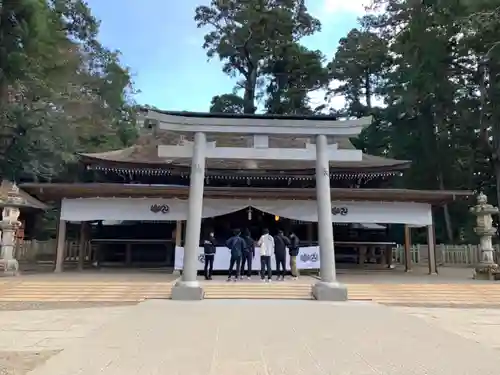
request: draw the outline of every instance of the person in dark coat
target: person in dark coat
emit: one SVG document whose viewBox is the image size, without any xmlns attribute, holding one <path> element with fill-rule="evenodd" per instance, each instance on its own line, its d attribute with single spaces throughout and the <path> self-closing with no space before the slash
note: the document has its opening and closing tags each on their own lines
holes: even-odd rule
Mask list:
<svg viewBox="0 0 500 375">
<path fill-rule="evenodd" d="M 245 247 L 242 254 L 241 273 L 240 279 L 245 271 L 245 264 L 247 265 L 247 269 L 246 276 L 247 274 L 247 279 L 251 279 L 252 269 L 252 265 L 253 259 L 255 255 L 255 241 L 252 239 L 250 231 L 246 228 L 243 235 L 243 239 L 245 242 Z"/>
<path fill-rule="evenodd" d="M 204 252 L 204 275 L 206 280 L 211 280 L 212 276 L 214 260 L 216 252 L 216 242 L 212 231 L 203 242 Z"/>
<path fill-rule="evenodd" d="M 286 271 L 286 250 L 287 246 L 290 246 L 290 241 L 284 234 L 281 229 L 274 238 L 275 246 L 276 270 L 277 276 L 277 280 L 284 280 Z"/>
<path fill-rule="evenodd" d="M 298 278 L 299 274 L 299 272 L 297 268 L 297 257 L 299 254 L 299 244 L 300 240 L 299 239 L 293 231 L 292 231 L 289 236 L 290 242 L 289 250 L 290 260 L 290 266 L 291 274 L 294 279 Z"/>
<path fill-rule="evenodd" d="M 236 266 L 235 274 L 234 277 L 234 281 L 238 281 L 236 280 L 239 279 L 240 273 L 241 262 L 243 251 L 246 246 L 245 242 L 241 236 L 241 231 L 238 229 L 236 229 L 232 232 L 235 234 L 226 241 L 226 247 L 230 250 L 231 254 L 228 273 L 228 277 L 227 281 L 231 281 L 231 276 L 233 272 L 234 267 Z"/>
</svg>

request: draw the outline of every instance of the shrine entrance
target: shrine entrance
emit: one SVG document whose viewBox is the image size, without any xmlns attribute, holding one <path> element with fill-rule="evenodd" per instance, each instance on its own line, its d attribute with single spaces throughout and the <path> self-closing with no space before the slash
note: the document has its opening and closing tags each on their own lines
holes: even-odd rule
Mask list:
<svg viewBox="0 0 500 375">
<path fill-rule="evenodd" d="M 266 160 L 293 160 L 298 162 L 306 160 L 315 160 L 316 164 L 315 172 L 318 231 L 318 240 L 320 251 L 320 280 L 313 288 L 313 296 L 319 300 L 347 300 L 347 289 L 336 280 L 329 165 L 330 161 L 341 161 L 354 162 L 362 160 L 362 152 L 358 150 L 339 150 L 336 143 L 329 144 L 329 137 L 355 137 L 367 126 L 371 123 L 371 116 L 355 120 L 337 121 L 328 116 L 301 117 L 285 116 L 261 116 L 255 115 L 227 116 L 204 114 L 175 115 L 149 110 L 146 115 L 147 121 L 156 123 L 159 129 L 173 131 L 185 134 L 189 137 L 194 135 L 192 142 L 187 141 L 180 145 L 173 146 L 167 145 L 158 145 L 158 156 L 171 159 L 190 158 L 191 162 L 187 225 L 182 278 L 172 290 L 172 299 L 191 300 L 203 299 L 204 295 L 203 288 L 197 280 L 197 257 L 201 232 L 204 188 L 206 163 L 207 158 L 223 159 Z M 211 134 L 236 134 L 253 136 L 253 144 L 249 147 L 217 147 L 216 143 L 206 141 Z M 308 137 L 310 141 L 305 148 L 279 148 L 270 146 L 269 137 Z"/>
</svg>

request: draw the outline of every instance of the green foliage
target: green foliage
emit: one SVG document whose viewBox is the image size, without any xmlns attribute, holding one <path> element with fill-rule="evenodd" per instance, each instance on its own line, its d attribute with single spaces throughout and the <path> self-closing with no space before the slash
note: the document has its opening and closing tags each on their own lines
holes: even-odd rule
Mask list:
<svg viewBox="0 0 500 375">
<path fill-rule="evenodd" d="M 268 113 L 281 114 L 310 114 L 315 111 L 310 107 L 308 94 L 319 89 L 323 89 L 328 85 L 329 79 L 328 70 L 323 66 L 324 57 L 321 51 L 312 51 L 303 46 L 298 43 L 294 43 L 282 48 L 275 55 L 268 63 L 262 71 L 270 78 L 266 88 L 267 98 L 265 104 Z"/>
<path fill-rule="evenodd" d="M 342 83 L 336 88 L 329 91 L 329 95 L 342 95 L 345 99 L 351 115 L 356 115 L 361 116 L 365 115 L 366 110 L 371 111 L 372 107 L 371 101 L 374 95 L 380 94 L 380 87 L 383 82 L 383 75 L 391 65 L 392 60 L 389 56 L 387 42 L 374 33 L 367 31 L 361 31 L 357 29 L 353 29 L 343 38 L 339 41 L 339 46 L 333 60 L 328 66 L 330 72 L 331 78 Z"/>
<path fill-rule="evenodd" d="M 341 41 L 334 59 L 330 65 L 332 77 L 341 83 L 332 93 L 346 96 L 347 103 L 344 113 L 350 116 L 359 116 L 369 113 L 374 115 L 375 121 L 355 143 L 371 153 L 413 161 L 412 166 L 400 183 L 406 188 L 484 190 L 494 202 L 500 182 L 500 129 L 497 125 L 500 120 L 497 103 L 500 98 L 498 61 L 496 46 L 500 39 L 500 20 L 494 16 L 500 5 L 500 1 L 484 1 L 470 2 L 459 0 L 412 1 L 400 0 L 377 0 L 374 5 L 386 10 L 380 13 L 367 15 L 361 19 L 361 30 L 354 29 Z M 441 240 L 468 240 L 471 216 L 467 212 L 467 204 L 456 204 L 436 212 L 438 236 Z M 379 97 L 384 103 L 382 107 L 373 106 L 371 99 Z"/>
<path fill-rule="evenodd" d="M 238 88 L 243 89 L 243 113 L 254 113 L 256 109 L 256 98 L 264 96 L 267 90 L 271 96 L 276 89 L 269 86 L 277 85 L 277 80 L 283 81 L 283 68 L 293 63 L 292 59 L 281 61 L 283 54 L 287 51 L 294 53 L 295 58 L 310 59 L 311 55 L 301 50 L 297 44 L 302 37 L 311 35 L 320 29 L 320 22 L 309 14 L 303 0 L 212 0 L 209 6 L 200 6 L 196 8 L 195 17 L 198 27 L 205 27 L 211 30 L 205 35 L 204 47 L 209 58 L 217 56 L 223 63 L 223 71 L 229 75 L 235 77 L 244 78 Z M 297 83 L 286 83 L 287 87 L 294 87 Z M 320 62 L 322 57 L 316 56 Z M 278 62 L 283 63 L 278 68 Z M 273 75 L 274 70 L 278 76 Z"/>
<path fill-rule="evenodd" d="M 244 112 L 244 103 L 243 99 L 239 96 L 235 94 L 224 94 L 222 95 L 218 95 L 213 97 L 211 102 L 210 111 L 212 113 L 234 113 L 236 114 Z"/>
<path fill-rule="evenodd" d="M 0 177 L 12 179 L 51 180 L 63 173 L 74 159 L 75 152 L 100 150 L 122 147 L 135 139 L 135 110 L 130 95 L 133 91 L 130 74 L 120 63 L 118 53 L 105 49 L 97 40 L 99 24 L 83 0 L 17 0 L 19 1 L 0 1 Z"/>
</svg>

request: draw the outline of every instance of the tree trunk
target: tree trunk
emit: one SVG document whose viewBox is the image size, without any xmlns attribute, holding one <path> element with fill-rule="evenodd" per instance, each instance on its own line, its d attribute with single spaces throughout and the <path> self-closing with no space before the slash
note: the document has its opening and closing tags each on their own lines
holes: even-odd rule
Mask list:
<svg viewBox="0 0 500 375">
<path fill-rule="evenodd" d="M 453 232 L 453 228 L 451 218 L 449 211 L 449 207 L 446 203 L 443 207 L 444 219 L 446 232 L 448 241 L 453 244 L 454 239 Z M 441 171 L 439 171 L 439 177 L 438 175 L 439 185 L 439 189 L 441 190 L 445 190 L 443 175 Z"/>
<path fill-rule="evenodd" d="M 244 114 L 254 114 L 256 110 L 255 103 L 255 93 L 257 77 L 257 69 L 253 69 L 249 71 L 248 77 L 245 83 L 244 102 Z"/>
<path fill-rule="evenodd" d="M 365 81 L 365 91 L 366 105 L 369 113 L 373 112 L 372 111 L 372 102 L 371 98 L 372 92 L 371 87 L 370 76 L 370 72 L 368 71 L 366 72 Z"/>
</svg>

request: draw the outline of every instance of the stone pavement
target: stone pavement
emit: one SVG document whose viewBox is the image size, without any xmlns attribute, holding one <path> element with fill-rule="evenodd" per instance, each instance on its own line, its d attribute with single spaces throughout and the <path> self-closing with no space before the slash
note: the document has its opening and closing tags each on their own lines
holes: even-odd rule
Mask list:
<svg viewBox="0 0 500 375">
<path fill-rule="evenodd" d="M 215 301 L 185 302 L 156 300 L 144 302 L 136 306 L 119 308 L 125 309 L 83 338 L 76 340 L 63 351 L 30 373 L 32 375 L 121 375 L 144 374 L 223 375 L 227 374 L 278 375 L 318 374 L 352 375 L 386 374 L 390 375 L 499 374 L 500 358 L 497 350 L 450 332 L 408 313 L 403 309 L 361 302 L 327 303 L 308 301 Z"/>
<path fill-rule="evenodd" d="M 430 324 L 454 333 L 478 343 L 492 347 L 496 349 L 500 349 L 500 309 L 481 309 L 477 308 L 473 309 L 467 308 L 416 308 L 400 307 L 399 311 L 421 318 Z"/>
<path fill-rule="evenodd" d="M 0 321 L 4 324 L 0 325 L 0 351 L 38 351 L 63 349 L 90 335 L 93 330 L 98 329 L 106 323 L 113 320 L 126 311 L 127 307 L 109 307 L 105 308 L 46 310 L 22 311 L 0 311 Z"/>
</svg>

